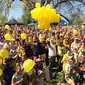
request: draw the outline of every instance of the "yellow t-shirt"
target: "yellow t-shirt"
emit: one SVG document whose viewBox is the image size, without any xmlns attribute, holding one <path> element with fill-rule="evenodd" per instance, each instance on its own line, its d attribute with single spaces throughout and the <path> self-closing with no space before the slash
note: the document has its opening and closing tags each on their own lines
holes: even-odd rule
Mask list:
<svg viewBox="0 0 85 85">
<path fill-rule="evenodd" d="M 67 78 L 66 81 L 68 84 L 72 84 L 73 80 L 71 78 Z"/>
<path fill-rule="evenodd" d="M 66 50 L 65 47 L 61 46 L 58 46 L 58 54 L 59 56 L 63 56 L 64 55 Z"/>
<path fill-rule="evenodd" d="M 78 59 L 80 59 L 80 57 L 84 54 L 81 52 L 85 52 L 85 49 L 81 47 L 79 51 Z"/>
<path fill-rule="evenodd" d="M 62 61 L 62 62 L 66 61 L 69 57 L 69 55 L 68 54 L 64 54 Z"/>
</svg>

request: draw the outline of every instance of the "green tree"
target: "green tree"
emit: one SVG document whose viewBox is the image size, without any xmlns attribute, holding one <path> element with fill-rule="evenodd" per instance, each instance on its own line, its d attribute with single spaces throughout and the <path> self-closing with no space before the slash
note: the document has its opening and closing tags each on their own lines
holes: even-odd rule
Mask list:
<svg viewBox="0 0 85 85">
<path fill-rule="evenodd" d="M 77 8 L 76 13 L 73 13 L 70 15 L 71 17 L 69 24 L 72 25 L 81 25 L 84 21 L 85 23 L 85 18 L 84 20 L 85 17 L 82 10 L 79 9 L 81 8 Z"/>
<path fill-rule="evenodd" d="M 24 24 L 28 24 L 31 23 L 31 16 L 29 12 L 25 10 L 24 11 L 22 17 L 22 21 Z"/>
<path fill-rule="evenodd" d="M 13 0 L 0 0 L 0 23 L 3 24 L 7 21 L 8 13 L 9 15 L 9 10 L 11 7 Z"/>
<path fill-rule="evenodd" d="M 22 18 L 23 17 L 18 17 L 17 20 L 18 21 L 22 23 L 23 23 Z"/>
<path fill-rule="evenodd" d="M 7 17 L 3 15 L 3 11 L 1 9 L 0 11 L 0 24 L 4 24 L 7 20 Z"/>
</svg>

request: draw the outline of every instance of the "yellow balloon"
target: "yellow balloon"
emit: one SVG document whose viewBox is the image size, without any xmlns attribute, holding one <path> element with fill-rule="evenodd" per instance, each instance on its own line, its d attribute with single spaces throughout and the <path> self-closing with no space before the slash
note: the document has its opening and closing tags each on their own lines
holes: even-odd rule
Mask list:
<svg viewBox="0 0 85 85">
<path fill-rule="evenodd" d="M 55 9 L 51 9 L 49 13 L 50 23 L 56 22 L 55 21 L 56 15 L 56 10 Z"/>
<path fill-rule="evenodd" d="M 50 31 L 51 28 L 50 25 L 47 25 L 45 29 L 46 30 Z"/>
<path fill-rule="evenodd" d="M 0 77 L 2 74 L 3 73 L 1 67 L 0 69 Z"/>
<path fill-rule="evenodd" d="M 30 14 L 31 12 L 31 16 L 32 14 L 33 16 L 34 10 L 31 10 Z"/>
<path fill-rule="evenodd" d="M 41 28 L 45 29 L 49 27 L 50 24 L 47 18 L 43 17 L 38 21 L 38 22 Z"/>
<path fill-rule="evenodd" d="M 51 12 L 54 14 L 56 14 L 56 10 L 55 9 L 51 9 Z"/>
<path fill-rule="evenodd" d="M 47 4 L 46 7 L 47 9 L 51 9 L 51 8 L 50 4 Z"/>
<path fill-rule="evenodd" d="M 27 38 L 27 34 L 26 33 L 22 33 L 21 35 L 21 39 L 23 39 L 23 40 Z"/>
<path fill-rule="evenodd" d="M 33 19 L 37 20 L 39 16 L 38 17 L 39 12 L 38 14 L 39 9 L 35 8 L 32 10 L 31 11 L 31 15 Z"/>
<path fill-rule="evenodd" d="M 36 3 L 35 6 L 36 8 L 40 8 L 41 6 L 41 4 L 40 3 Z"/>
<path fill-rule="evenodd" d="M 73 34 L 76 35 L 78 34 L 78 31 L 77 30 L 73 30 Z"/>
<path fill-rule="evenodd" d="M 45 11 L 43 10 L 46 10 L 46 8 L 47 7 L 43 6 L 42 5 L 41 10 Z"/>
<path fill-rule="evenodd" d="M 0 52 L 0 57 L 5 58 L 9 57 L 9 51 L 6 49 L 1 49 Z"/>
<path fill-rule="evenodd" d="M 7 32 L 4 36 L 5 40 L 9 41 L 10 39 L 11 41 L 11 35 L 8 33 Z"/>
<path fill-rule="evenodd" d="M 9 29 L 10 28 L 9 25 L 5 25 L 5 29 Z"/>
<path fill-rule="evenodd" d="M 56 14 L 55 17 L 54 22 L 60 23 L 58 22 L 60 22 L 60 14 Z"/>
<path fill-rule="evenodd" d="M 84 25 L 80 26 L 82 27 L 83 30 L 85 27 Z"/>
<path fill-rule="evenodd" d="M 30 59 L 28 59 L 24 61 L 23 66 L 24 70 L 27 72 L 29 72 L 32 68 L 33 70 L 33 68 L 35 64 L 36 63 L 32 60 Z"/>
</svg>

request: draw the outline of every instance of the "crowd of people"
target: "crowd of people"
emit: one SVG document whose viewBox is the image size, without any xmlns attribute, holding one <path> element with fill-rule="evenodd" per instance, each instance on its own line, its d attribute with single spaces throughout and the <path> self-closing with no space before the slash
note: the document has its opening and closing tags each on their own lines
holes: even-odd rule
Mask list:
<svg viewBox="0 0 85 85">
<path fill-rule="evenodd" d="M 65 81 L 65 85 L 85 85 L 85 30 L 78 27 L 76 28 L 72 27 L 68 27 L 68 28 L 63 26 L 63 27 L 54 26 L 53 25 L 51 30 L 39 30 L 34 26 L 28 27 L 30 26 L 10 26 L 10 29 L 6 30 L 3 25 L 1 28 L 0 26 L 0 49 L 4 48 L 8 50 L 10 54 L 4 61 L 1 57 L 0 60 L 0 67 L 2 68 L 3 72 L 2 76 L 0 76 L 0 80 L 2 84 L 3 85 L 44 85 L 44 81 L 49 81 L 53 79 L 52 75 L 53 73 L 53 68 L 55 64 L 55 60 L 57 59 L 57 65 L 59 68 L 59 72 L 62 72 L 63 74 L 63 80 Z M 24 71 L 23 66 L 23 62 L 27 59 L 33 59 L 31 60 L 35 61 L 35 65 L 33 69 L 29 72 L 28 73 Z M 12 37 L 10 41 L 5 40 L 3 36 L 7 33 L 9 33 Z M 24 40 L 21 39 L 20 35 L 21 33 L 25 33 L 27 34 L 27 38 Z M 73 32 L 74 28 L 79 33 L 74 34 Z M 59 82 L 55 85 L 61 85 Z"/>
</svg>

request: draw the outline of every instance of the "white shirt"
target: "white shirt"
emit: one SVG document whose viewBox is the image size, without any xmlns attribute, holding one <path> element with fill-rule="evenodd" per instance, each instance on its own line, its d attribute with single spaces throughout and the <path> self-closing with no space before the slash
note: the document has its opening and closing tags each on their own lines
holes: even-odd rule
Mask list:
<svg viewBox="0 0 85 85">
<path fill-rule="evenodd" d="M 56 46 L 52 44 L 50 44 L 49 48 L 48 46 L 48 50 L 49 58 L 51 58 L 52 56 L 56 56 Z"/>
<path fill-rule="evenodd" d="M 76 49 L 78 49 L 80 45 L 79 43 L 73 42 L 71 45 L 71 49 L 73 53 L 75 50 Z"/>
</svg>

